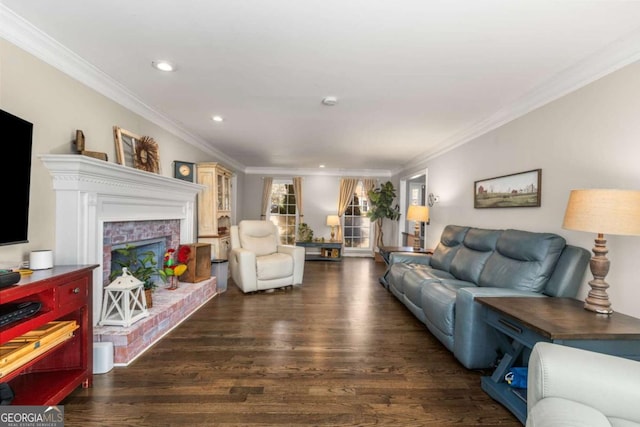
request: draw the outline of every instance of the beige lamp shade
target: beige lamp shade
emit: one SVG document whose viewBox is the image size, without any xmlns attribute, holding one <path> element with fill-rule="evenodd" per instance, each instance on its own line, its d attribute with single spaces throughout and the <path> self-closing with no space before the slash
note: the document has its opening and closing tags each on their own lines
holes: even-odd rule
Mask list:
<svg viewBox="0 0 640 427">
<path fill-rule="evenodd" d="M 407 212 L 407 220 L 411 221 L 422 222 L 429 222 L 429 209 L 427 206 L 415 205 L 410 205 Z"/>
<path fill-rule="evenodd" d="M 640 191 L 611 189 L 585 189 L 571 191 L 564 218 L 563 228 L 574 230 L 605 234 L 622 235 L 640 235 Z"/>
<path fill-rule="evenodd" d="M 326 225 L 329 226 L 339 226 L 340 224 L 340 220 L 338 215 L 328 215 L 326 221 Z"/>
</svg>

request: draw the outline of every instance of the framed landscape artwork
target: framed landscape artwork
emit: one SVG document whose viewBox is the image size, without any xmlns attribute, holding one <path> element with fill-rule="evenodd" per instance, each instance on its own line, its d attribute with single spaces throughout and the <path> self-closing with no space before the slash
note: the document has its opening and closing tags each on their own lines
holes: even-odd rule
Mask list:
<svg viewBox="0 0 640 427">
<path fill-rule="evenodd" d="M 537 207 L 541 206 L 541 168 L 523 172 L 475 181 L 474 186 L 474 208 L 497 208 L 520 207 Z"/>
</svg>

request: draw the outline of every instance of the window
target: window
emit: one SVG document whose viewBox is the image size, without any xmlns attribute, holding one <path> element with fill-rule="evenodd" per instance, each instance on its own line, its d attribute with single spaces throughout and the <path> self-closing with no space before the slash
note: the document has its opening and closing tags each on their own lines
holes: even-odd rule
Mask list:
<svg viewBox="0 0 640 427">
<path fill-rule="evenodd" d="M 344 247 L 348 248 L 371 249 L 371 243 L 370 234 L 371 228 L 370 220 L 366 215 L 368 208 L 368 201 L 361 181 L 359 182 L 350 203 L 345 212 L 343 233 Z"/>
<path fill-rule="evenodd" d="M 280 239 L 282 244 L 295 244 L 297 211 L 296 213 L 296 201 L 294 191 L 293 183 L 279 183 L 273 182 L 271 193 L 270 213 L 269 218 L 279 229 Z"/>
</svg>

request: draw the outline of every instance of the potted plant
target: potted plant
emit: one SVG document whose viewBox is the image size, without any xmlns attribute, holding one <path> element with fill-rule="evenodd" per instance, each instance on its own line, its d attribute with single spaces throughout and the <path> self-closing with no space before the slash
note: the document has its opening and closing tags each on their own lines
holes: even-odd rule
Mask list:
<svg viewBox="0 0 640 427">
<path fill-rule="evenodd" d="M 383 240 L 383 230 L 382 228 L 384 219 L 388 219 L 396 221 L 400 219 L 400 210 L 397 204 L 393 205 L 393 202 L 396 197 L 395 189 L 392 182 L 388 181 L 377 188 L 371 190 L 367 193 L 370 203 L 370 207 L 366 214 L 371 220 L 375 221 L 376 225 L 376 246 L 379 248 L 384 245 Z"/>
<path fill-rule="evenodd" d="M 301 223 L 298 227 L 298 237 L 299 241 L 305 242 L 309 242 L 313 241 L 313 230 L 309 227 L 307 223 Z"/>
<path fill-rule="evenodd" d="M 125 247 L 114 250 L 119 256 L 112 261 L 120 267 L 112 270 L 109 277 L 112 281 L 117 277 L 122 275 L 122 268 L 126 267 L 133 276 L 144 283 L 145 296 L 148 308 L 152 308 L 152 293 L 157 286 L 155 279 L 160 273 L 153 251 L 146 251 L 139 254 L 136 248 L 130 245 L 126 245 Z"/>
</svg>

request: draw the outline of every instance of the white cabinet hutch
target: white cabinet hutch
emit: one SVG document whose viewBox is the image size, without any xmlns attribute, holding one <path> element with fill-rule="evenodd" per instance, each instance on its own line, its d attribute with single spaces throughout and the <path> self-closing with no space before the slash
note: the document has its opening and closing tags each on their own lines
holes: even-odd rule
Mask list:
<svg viewBox="0 0 640 427">
<path fill-rule="evenodd" d="M 198 194 L 198 241 L 211 244 L 211 253 L 212 259 L 228 259 L 228 251 L 230 247 L 230 230 L 232 214 L 231 185 L 232 172 L 218 163 L 209 162 L 196 164 L 197 183 L 207 186 L 207 188 Z"/>
</svg>

